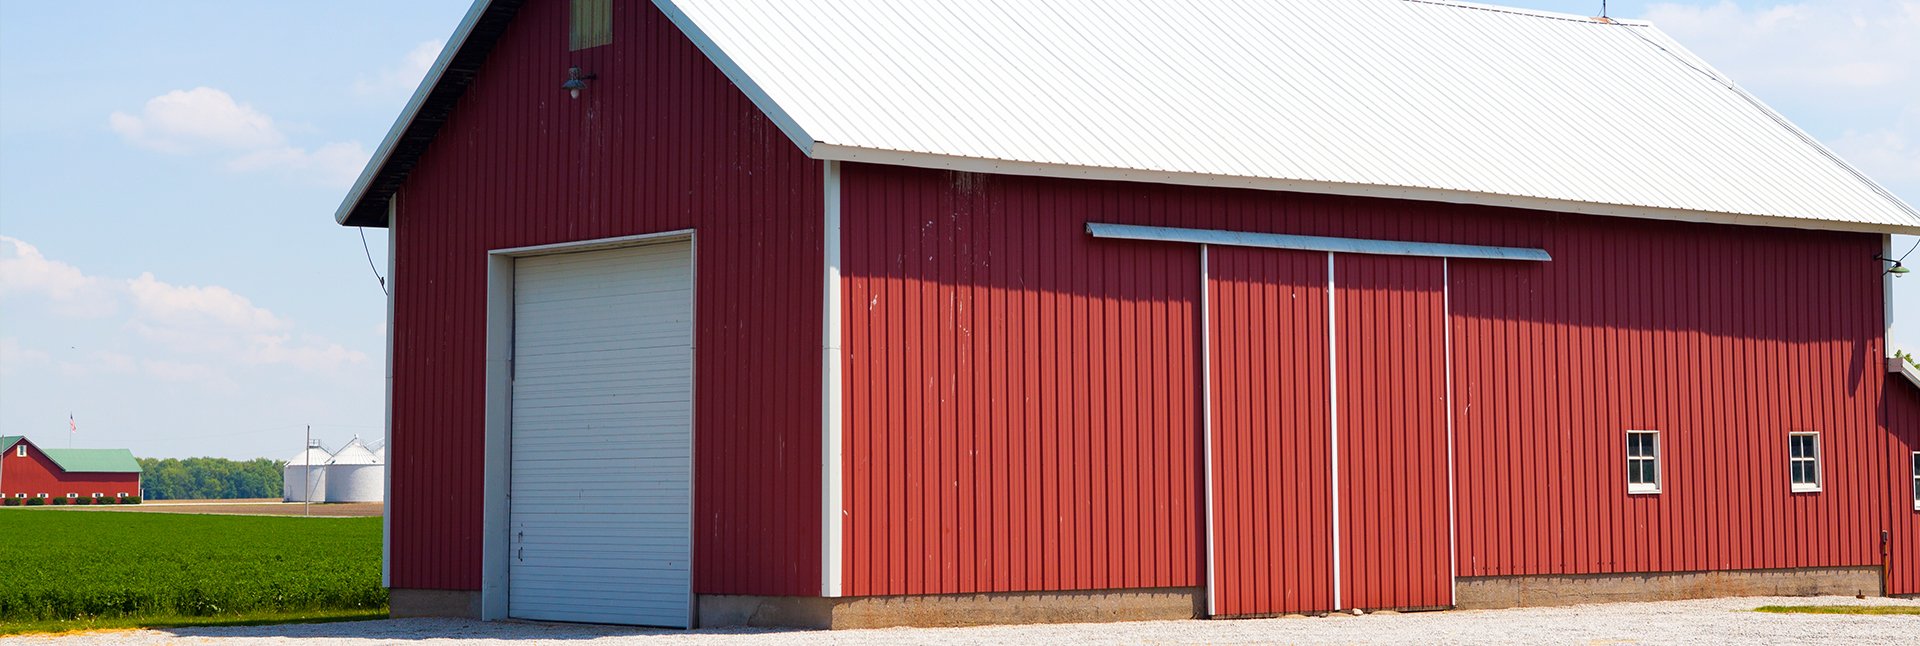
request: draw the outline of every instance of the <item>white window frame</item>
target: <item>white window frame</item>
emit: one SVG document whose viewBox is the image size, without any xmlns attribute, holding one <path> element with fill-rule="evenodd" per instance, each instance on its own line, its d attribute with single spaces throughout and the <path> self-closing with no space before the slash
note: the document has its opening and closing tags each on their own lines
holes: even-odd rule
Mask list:
<svg viewBox="0 0 1920 646">
<path fill-rule="evenodd" d="M 70 492 L 71 493 L 66 494 L 66 497 L 71 500 L 72 499 L 76 499 L 80 498 L 79 494 Z"/>
<path fill-rule="evenodd" d="M 22 444 L 16 445 L 16 457 L 26 457 L 26 447 L 23 442 Z"/>
<path fill-rule="evenodd" d="M 49 495 L 45 493 L 41 493 L 37 494 L 37 498 L 45 499 L 49 498 Z"/>
<path fill-rule="evenodd" d="M 1662 444 L 1660 431 L 1651 429 L 1631 429 L 1626 432 L 1627 444 L 1626 463 L 1628 467 L 1627 492 L 1632 495 L 1653 495 L 1662 493 L 1664 477 L 1662 463 Z M 1651 457 L 1636 457 L 1630 452 L 1634 435 L 1652 435 L 1653 453 Z M 1636 461 L 1651 461 L 1653 465 L 1654 479 L 1653 483 L 1636 483 L 1632 481 L 1632 474 L 1636 472 L 1634 468 Z"/>
<path fill-rule="evenodd" d="M 1911 456 L 1912 464 L 1914 509 L 1920 512 L 1920 451 L 1914 451 Z"/>
<path fill-rule="evenodd" d="M 1823 491 L 1824 479 L 1824 471 L 1822 467 L 1823 450 L 1819 431 L 1796 431 L 1789 433 L 1789 481 L 1791 491 L 1795 493 L 1816 493 Z M 1808 462 L 1812 465 L 1813 483 L 1794 482 L 1793 467 L 1798 462 Z M 1800 437 L 1812 437 L 1812 455 L 1808 457 L 1795 457 L 1792 453 L 1794 439 Z"/>
</svg>

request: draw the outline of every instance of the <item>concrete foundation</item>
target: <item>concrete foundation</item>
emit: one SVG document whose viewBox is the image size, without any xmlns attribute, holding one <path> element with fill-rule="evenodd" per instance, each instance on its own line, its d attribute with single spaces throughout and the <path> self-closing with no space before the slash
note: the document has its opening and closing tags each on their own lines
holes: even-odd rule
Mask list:
<svg viewBox="0 0 1920 646">
<path fill-rule="evenodd" d="M 389 589 L 390 616 L 395 618 L 414 617 L 457 617 L 478 619 L 481 615 L 480 595 L 478 591 L 461 590 L 399 589 Z"/>
<path fill-rule="evenodd" d="M 1029 592 L 832 598 L 793 596 L 701 595 L 696 598 L 699 626 L 749 626 L 845 629 L 908 626 L 960 626 L 1002 624 L 1069 623 L 1191 619 L 1205 615 L 1205 589 L 1194 587 L 1055 592 Z M 1802 569 L 1569 575 L 1539 575 L 1460 578 L 1456 588 L 1456 609 L 1481 609 L 1743 596 L 1882 595 L 1881 573 L 1878 567 L 1835 567 Z M 478 591 L 417 590 L 397 589 L 390 591 L 391 614 L 395 617 L 437 616 L 479 618 L 481 605 Z"/>
<path fill-rule="evenodd" d="M 1003 624 L 1064 623 L 1191 619 L 1204 613 L 1204 596 L 1201 588 L 1156 588 L 1094 591 L 997 593 L 838 598 L 705 595 L 698 597 L 701 626 L 745 625 L 843 629 L 906 626 L 959 626 Z"/>
<path fill-rule="evenodd" d="M 1743 596 L 1882 595 L 1881 574 L 1878 567 L 1801 568 L 1797 569 L 1568 575 L 1536 575 L 1458 578 L 1456 590 L 1456 608 L 1473 609 L 1569 605 L 1594 603 L 1671 600 Z"/>
</svg>

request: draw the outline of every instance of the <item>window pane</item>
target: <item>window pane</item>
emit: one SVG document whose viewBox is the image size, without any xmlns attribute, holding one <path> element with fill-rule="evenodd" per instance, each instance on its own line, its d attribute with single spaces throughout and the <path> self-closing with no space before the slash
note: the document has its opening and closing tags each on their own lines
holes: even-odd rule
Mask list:
<svg viewBox="0 0 1920 646">
<path fill-rule="evenodd" d="M 1652 460 L 1646 460 L 1641 462 L 1642 478 L 1642 482 L 1646 484 L 1655 484 L 1657 480 L 1656 471 L 1656 463 Z"/>
</svg>

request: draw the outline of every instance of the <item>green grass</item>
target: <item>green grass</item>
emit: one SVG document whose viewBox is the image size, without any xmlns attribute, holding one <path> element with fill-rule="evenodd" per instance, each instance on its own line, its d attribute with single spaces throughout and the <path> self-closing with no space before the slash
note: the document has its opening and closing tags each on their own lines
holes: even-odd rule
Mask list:
<svg viewBox="0 0 1920 646">
<path fill-rule="evenodd" d="M 223 616 L 199 617 L 172 615 L 137 617 L 93 617 L 80 619 L 13 622 L 0 622 L 0 635 L 80 632 L 125 629 L 268 625 L 306 623 L 324 623 L 384 619 L 388 617 L 387 610 L 330 610 L 282 612 L 262 611 Z"/>
<path fill-rule="evenodd" d="M 293 518 L 201 515 L 75 513 L 49 509 L 8 508 L 0 516 L 0 622 L 0 634 L 95 628 L 352 618 L 368 618 L 385 613 L 388 595 L 380 585 L 380 518 Z"/>
<path fill-rule="evenodd" d="M 1815 606 L 1764 606 L 1754 609 L 1758 612 L 1775 613 L 1810 614 L 1884 615 L 1920 615 L 1920 606 L 1813 605 Z"/>
</svg>

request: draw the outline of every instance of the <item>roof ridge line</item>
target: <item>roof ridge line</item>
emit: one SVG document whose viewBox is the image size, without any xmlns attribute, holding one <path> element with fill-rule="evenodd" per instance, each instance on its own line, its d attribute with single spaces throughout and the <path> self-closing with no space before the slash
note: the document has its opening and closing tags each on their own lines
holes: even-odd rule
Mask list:
<svg viewBox="0 0 1920 646">
<path fill-rule="evenodd" d="M 1651 26 L 1651 22 L 1640 20 L 1623 20 L 1607 16 L 1593 17 L 1512 7 L 1466 2 L 1455 0 L 1401 0 L 1404 2 L 1509 14 L 1521 16 L 1592 24 L 1642 27 Z"/>
</svg>

